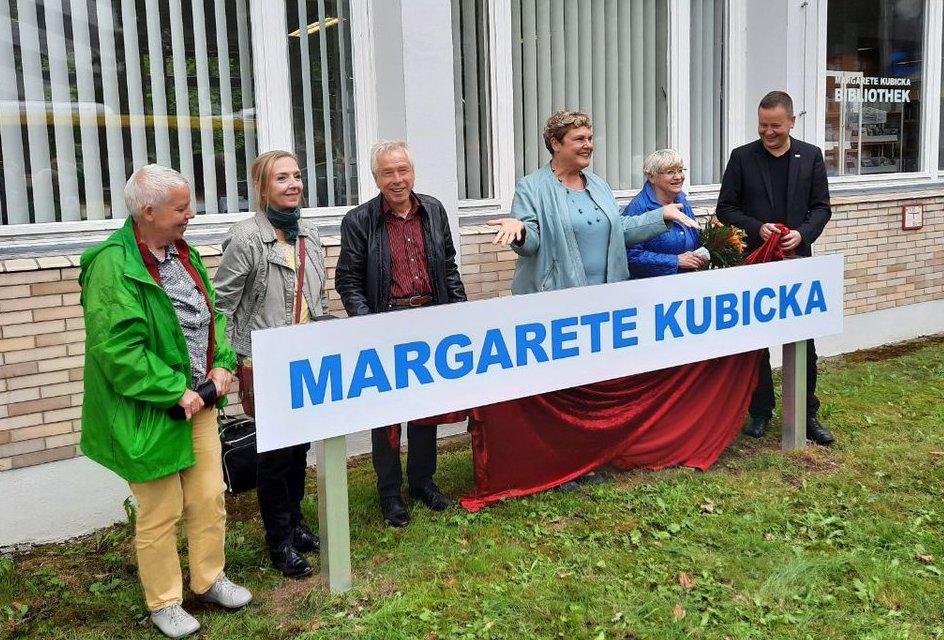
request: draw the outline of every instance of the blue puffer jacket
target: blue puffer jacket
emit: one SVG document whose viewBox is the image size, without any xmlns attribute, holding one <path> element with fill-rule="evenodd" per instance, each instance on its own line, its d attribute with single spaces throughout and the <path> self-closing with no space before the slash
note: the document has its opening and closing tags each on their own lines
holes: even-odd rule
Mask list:
<svg viewBox="0 0 944 640">
<path fill-rule="evenodd" d="M 696 249 L 699 245 L 699 230 L 683 226 L 677 222 L 672 222 L 672 229 L 627 249 L 628 268 L 633 279 L 679 273 L 678 255 Z M 620 213 L 624 216 L 639 216 L 656 209 L 661 209 L 663 205 L 657 200 L 650 182 L 647 180 L 642 190 Z M 696 219 L 684 193 L 680 193 L 675 202 L 681 204 L 685 213 L 692 219 Z"/>
</svg>

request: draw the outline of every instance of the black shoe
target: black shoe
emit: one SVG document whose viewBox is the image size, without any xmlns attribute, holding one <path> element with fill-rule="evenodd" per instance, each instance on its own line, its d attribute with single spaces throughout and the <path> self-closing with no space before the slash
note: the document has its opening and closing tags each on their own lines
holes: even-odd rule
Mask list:
<svg viewBox="0 0 944 640">
<path fill-rule="evenodd" d="M 807 438 L 820 445 L 825 446 L 832 444 L 835 440 L 834 435 L 825 427 L 819 422 L 816 416 L 808 417 L 807 424 Z"/>
<path fill-rule="evenodd" d="M 606 483 L 606 478 L 601 472 L 589 472 L 577 478 L 576 477 L 576 482 L 581 485 L 585 485 L 592 486 L 604 484 Z"/>
<path fill-rule="evenodd" d="M 410 520 L 409 512 L 402 500 L 399 496 L 394 496 L 390 497 L 382 497 L 380 500 L 381 511 L 385 522 L 388 526 L 399 528 L 407 526 Z"/>
<path fill-rule="evenodd" d="M 571 480 L 554 487 L 553 491 L 554 490 L 558 492 L 575 492 L 580 490 L 580 486 L 577 481 Z"/>
<path fill-rule="evenodd" d="M 451 507 L 453 503 L 450 499 L 443 495 L 437 486 L 432 482 L 429 483 L 417 489 L 410 487 L 410 496 L 421 501 L 430 509 L 434 511 L 442 511 Z"/>
<path fill-rule="evenodd" d="M 309 576 L 313 571 L 312 567 L 305 558 L 294 549 L 291 542 L 286 542 L 269 551 L 270 558 L 273 564 L 285 577 L 294 578 L 303 578 Z"/>
<path fill-rule="evenodd" d="M 318 536 L 312 533 L 306 525 L 300 523 L 293 529 L 292 545 L 294 549 L 301 553 L 314 553 L 320 551 L 320 540 Z"/>
<path fill-rule="evenodd" d="M 742 432 L 746 435 L 756 438 L 760 438 L 764 436 L 768 427 L 770 420 L 769 418 L 764 418 L 751 416 L 751 424 Z"/>
</svg>

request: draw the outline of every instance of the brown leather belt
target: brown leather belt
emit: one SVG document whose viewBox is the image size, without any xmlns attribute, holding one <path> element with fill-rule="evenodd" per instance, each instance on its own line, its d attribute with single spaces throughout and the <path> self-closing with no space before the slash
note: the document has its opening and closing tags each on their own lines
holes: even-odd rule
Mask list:
<svg viewBox="0 0 944 640">
<path fill-rule="evenodd" d="M 431 295 L 416 295 L 406 298 L 392 298 L 389 302 L 389 308 L 396 309 L 419 307 L 425 306 L 432 302 L 432 298 Z"/>
</svg>

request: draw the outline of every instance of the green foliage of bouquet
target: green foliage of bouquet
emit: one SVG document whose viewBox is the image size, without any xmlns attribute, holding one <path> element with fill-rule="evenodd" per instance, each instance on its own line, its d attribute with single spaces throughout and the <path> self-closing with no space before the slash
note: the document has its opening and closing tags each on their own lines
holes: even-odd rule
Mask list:
<svg viewBox="0 0 944 640">
<path fill-rule="evenodd" d="M 723 268 L 743 264 L 745 257 L 744 253 L 746 248 L 746 234 L 743 230 L 736 227 L 721 224 L 716 218 L 712 217 L 705 225 L 700 234 L 699 244 L 706 249 L 710 255 L 710 268 Z"/>
</svg>

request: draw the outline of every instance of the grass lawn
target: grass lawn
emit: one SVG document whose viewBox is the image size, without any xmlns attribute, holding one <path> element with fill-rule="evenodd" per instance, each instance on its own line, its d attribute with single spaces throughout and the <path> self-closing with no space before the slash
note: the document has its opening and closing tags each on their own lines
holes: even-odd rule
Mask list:
<svg viewBox="0 0 944 640">
<path fill-rule="evenodd" d="M 343 595 L 328 595 L 317 580 L 287 582 L 269 568 L 253 493 L 229 501 L 228 575 L 253 589 L 255 602 L 241 613 L 227 614 L 188 599 L 184 605 L 201 620 L 205 639 L 576 638 L 605 639 L 736 638 L 855 639 L 944 638 L 944 337 L 940 337 L 822 362 L 821 371 L 822 420 L 835 429 L 839 444 L 829 449 L 813 447 L 790 455 L 779 454 L 779 429 L 761 441 L 737 440 L 711 471 L 626 472 L 576 493 L 549 493 L 501 504 L 471 516 L 460 509 L 437 515 L 417 506 L 406 530 L 389 530 L 379 520 L 369 460 L 355 461 L 349 469 L 354 589 Z M 80 540 L 45 546 L 0 560 L 0 638 L 159 638 L 147 621 L 135 569 L 130 526 L 117 525 Z M 454 497 L 471 489 L 471 456 L 466 440 L 442 447 L 438 481 Z M 311 523 L 318 523 L 312 474 L 305 508 Z"/>
</svg>

